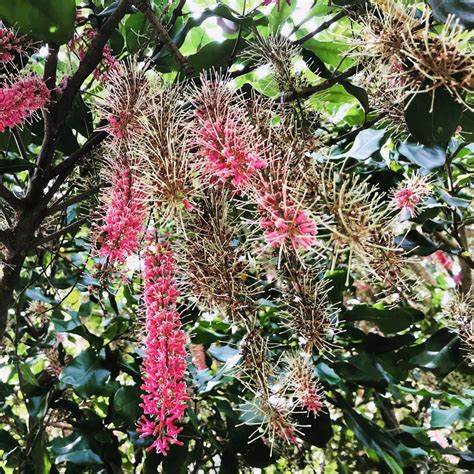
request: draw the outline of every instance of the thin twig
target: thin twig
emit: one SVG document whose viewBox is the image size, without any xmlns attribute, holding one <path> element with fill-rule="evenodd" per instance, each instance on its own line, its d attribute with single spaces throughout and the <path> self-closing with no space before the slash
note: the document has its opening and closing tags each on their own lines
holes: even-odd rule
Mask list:
<svg viewBox="0 0 474 474">
<path fill-rule="evenodd" d="M 16 127 L 12 129 L 12 133 L 14 137 L 19 153 L 23 160 L 28 160 L 28 152 L 24 144 L 20 134 L 17 128 Z"/>
<path fill-rule="evenodd" d="M 92 196 L 96 194 L 102 188 L 106 185 L 102 184 L 93 187 L 85 192 L 78 194 L 62 202 L 57 202 L 50 207 L 47 211 L 47 215 L 51 215 L 63 210 L 72 205 L 79 202 L 83 201 Z"/>
<path fill-rule="evenodd" d="M 88 153 L 108 136 L 107 132 L 103 131 L 98 132 L 94 132 L 84 144 L 81 148 L 70 155 L 69 157 L 53 168 L 47 176 L 48 179 L 52 179 L 56 176 L 60 176 L 67 175 L 74 167 L 77 163 L 79 159 L 88 154 Z"/>
<path fill-rule="evenodd" d="M 317 92 L 325 90 L 342 81 L 356 74 L 362 70 L 362 65 L 355 65 L 338 75 L 334 76 L 319 84 L 301 89 L 300 91 L 290 93 L 282 95 L 280 99 L 283 103 L 289 102 L 300 99 L 304 99 L 309 97 L 313 94 Z"/>
<path fill-rule="evenodd" d="M 53 240 L 61 236 L 78 228 L 85 223 L 90 219 L 87 217 L 83 217 L 74 222 L 67 226 L 57 231 L 44 237 L 36 239 L 31 243 L 31 247 L 36 247 Z"/>
<path fill-rule="evenodd" d="M 317 28 L 314 31 L 310 32 L 298 40 L 295 41 L 295 44 L 301 45 L 316 35 L 325 30 L 329 28 L 331 25 L 347 15 L 347 14 L 343 9 L 333 17 L 328 20 L 324 22 Z"/>
</svg>

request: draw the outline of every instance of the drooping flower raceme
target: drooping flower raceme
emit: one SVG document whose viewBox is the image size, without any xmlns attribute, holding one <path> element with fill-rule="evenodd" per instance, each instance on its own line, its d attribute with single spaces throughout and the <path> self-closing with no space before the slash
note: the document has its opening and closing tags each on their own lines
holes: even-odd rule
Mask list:
<svg viewBox="0 0 474 474">
<path fill-rule="evenodd" d="M 138 182 L 129 167 L 117 164 L 113 167 L 112 187 L 106 189 L 104 196 L 106 210 L 103 225 L 98 230 L 104 233 L 104 241 L 99 251 L 99 255 L 107 258 L 111 263 L 123 263 L 127 257 L 138 249 L 140 236 L 143 226 L 145 211 L 144 195 L 139 186 Z"/>
<path fill-rule="evenodd" d="M 5 27 L 1 21 L 0 24 L 0 63 L 6 63 L 10 61 L 14 58 L 14 54 L 17 53 L 17 54 L 21 53 L 23 49 L 22 42 L 21 38 L 19 38 L 14 30 L 10 28 Z"/>
<path fill-rule="evenodd" d="M 220 182 L 230 181 L 235 188 L 239 189 L 245 186 L 255 171 L 264 167 L 268 164 L 259 153 L 256 137 L 253 128 L 240 111 L 234 108 L 229 108 L 225 117 L 199 117 L 200 127 L 197 140 L 201 155 L 204 159 L 203 167 L 204 172 L 214 177 Z"/>
<path fill-rule="evenodd" d="M 427 178 L 423 177 L 418 174 L 414 174 L 403 182 L 394 193 L 394 203 L 397 208 L 408 212 L 412 216 L 416 215 L 418 208 L 421 203 L 429 194 L 431 190 L 431 186 Z"/>
<path fill-rule="evenodd" d="M 45 106 L 49 99 L 49 91 L 46 85 L 42 79 L 35 75 L 30 75 L 24 77 L 9 85 L 4 85 L 0 90 L 0 133 L 5 131 L 6 128 L 12 128 L 23 123 L 36 112 Z"/>
<path fill-rule="evenodd" d="M 119 63 L 113 54 L 111 47 L 107 43 L 102 50 L 102 60 L 94 71 L 93 74 L 94 79 L 104 82 L 109 78 L 111 73 L 119 68 Z M 73 38 L 68 44 L 68 50 L 77 54 L 79 61 L 83 60 L 90 44 L 95 38 L 97 35 L 97 31 L 91 27 L 87 27 L 82 32 L 82 34 L 76 33 Z"/>
<path fill-rule="evenodd" d="M 176 308 L 176 302 L 179 294 L 174 277 L 176 270 L 172 251 L 167 243 L 153 243 L 150 238 L 144 254 L 144 296 L 146 308 L 146 334 L 145 345 L 146 355 L 142 366 L 143 380 L 142 388 L 144 392 L 142 405 L 144 414 L 138 422 L 138 431 L 141 437 L 153 436 L 155 438 L 149 450 L 154 449 L 159 453 L 166 454 L 172 444 L 183 444 L 176 438 L 182 429 L 177 424 L 184 414 L 189 399 L 185 382 L 186 364 L 185 333 L 181 328 L 179 314 Z"/>
</svg>

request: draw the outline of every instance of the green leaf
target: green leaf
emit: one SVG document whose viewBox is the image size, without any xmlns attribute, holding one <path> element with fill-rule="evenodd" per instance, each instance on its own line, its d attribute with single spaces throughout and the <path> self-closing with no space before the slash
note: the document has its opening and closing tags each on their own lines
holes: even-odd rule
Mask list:
<svg viewBox="0 0 474 474">
<path fill-rule="evenodd" d="M 49 474 L 51 471 L 51 466 L 50 455 L 46 447 L 45 436 L 37 436 L 35 439 L 34 445 L 32 450 L 31 457 L 35 467 L 35 474 Z"/>
<path fill-rule="evenodd" d="M 35 166 L 34 164 L 26 160 L 18 158 L 13 159 L 0 159 L 0 174 L 13 174 L 34 168 Z"/>
<path fill-rule="evenodd" d="M 116 412 L 126 421 L 132 423 L 136 422 L 140 417 L 142 413 L 142 409 L 138 406 L 141 402 L 141 391 L 138 385 L 130 386 L 121 387 L 116 393 L 113 400 L 113 405 Z"/>
<path fill-rule="evenodd" d="M 447 203 L 449 206 L 461 208 L 468 208 L 471 204 L 471 200 L 451 196 L 447 191 L 440 187 L 436 187 L 437 190 L 439 194 L 443 201 Z"/>
<path fill-rule="evenodd" d="M 416 346 L 404 349 L 399 352 L 399 356 L 406 361 L 413 367 L 418 367 L 430 370 L 440 376 L 444 376 L 456 368 L 460 361 L 460 341 L 458 336 L 447 329 L 443 328 L 435 333 L 423 343 Z"/>
<path fill-rule="evenodd" d="M 474 0 L 428 0 L 428 2 L 431 7 L 436 18 L 444 23 L 447 19 L 448 15 L 452 15 L 459 19 L 460 23 L 468 29 L 474 29 Z"/>
<path fill-rule="evenodd" d="M 463 110 L 462 106 L 449 92 L 444 89 L 437 89 L 432 93 L 420 93 L 409 99 L 411 101 L 405 111 L 405 119 L 408 130 L 416 140 L 427 146 L 441 145 L 445 145 L 455 132 L 461 121 Z"/>
<path fill-rule="evenodd" d="M 162 463 L 162 470 L 163 474 L 185 474 L 189 471 L 187 469 L 188 447 L 189 441 L 183 439 L 183 445 L 173 445 L 170 449 Z"/>
<path fill-rule="evenodd" d="M 401 308 L 379 309 L 365 305 L 359 305 L 348 311 L 343 312 L 341 316 L 341 320 L 352 322 L 362 320 L 372 321 L 385 333 L 396 333 L 408 328 L 417 321 L 421 320 L 424 316 L 422 312 L 411 308 Z"/>
<path fill-rule="evenodd" d="M 390 469 L 392 473 L 403 474 L 403 470 L 398 463 L 400 456 L 398 452 L 398 445 L 390 434 L 382 429 L 378 426 L 355 411 L 340 395 L 336 395 L 339 403 L 342 405 L 344 417 L 348 427 L 353 431 L 356 438 L 366 451 L 372 450 L 376 455 L 384 461 Z"/>
<path fill-rule="evenodd" d="M 350 150 L 343 155 L 362 161 L 371 157 L 374 153 L 380 149 L 382 141 L 386 132 L 385 129 L 378 130 L 374 129 L 367 129 L 360 132 L 356 137 Z"/>
<path fill-rule="evenodd" d="M 433 408 L 431 414 L 431 428 L 444 428 L 452 425 L 456 422 L 461 421 L 468 423 L 472 421 L 473 411 L 473 406 L 469 406 L 464 408 L 459 408 L 445 409 L 447 410 Z"/>
<path fill-rule="evenodd" d="M 22 34 L 25 34 L 36 40 L 61 44 L 68 42 L 72 37 L 74 32 L 75 14 L 75 0 L 17 0 L 13 1 L 4 1 L 0 2 L 0 18 L 4 18 L 8 23 L 18 28 Z"/>
<path fill-rule="evenodd" d="M 296 2 L 290 2 L 282 1 L 275 5 L 271 11 L 270 15 L 268 15 L 270 31 L 274 34 L 277 34 L 294 11 L 296 8 Z"/>
<path fill-rule="evenodd" d="M 75 433 L 65 438 L 57 438 L 52 441 L 50 448 L 51 452 L 55 456 L 54 463 L 59 464 L 64 462 L 68 462 L 82 466 L 93 466 L 102 464 L 102 461 L 99 455 L 92 451 L 86 438 Z"/>
<path fill-rule="evenodd" d="M 395 243 L 401 246 L 404 250 L 412 255 L 428 256 L 437 251 L 440 247 L 422 234 L 416 230 L 412 229 L 407 234 L 395 237 Z"/>
<path fill-rule="evenodd" d="M 97 358 L 94 350 L 90 348 L 81 353 L 65 368 L 60 376 L 60 380 L 64 383 L 72 386 L 79 395 L 83 397 L 87 397 L 98 394 L 103 393 L 105 388 L 105 383 L 110 374 L 109 370 L 105 368 L 101 360 Z"/>
<path fill-rule="evenodd" d="M 319 380 L 329 383 L 331 385 L 338 385 L 341 383 L 341 379 L 337 373 L 333 369 L 323 362 L 317 364 L 315 368 L 316 374 Z"/>
<path fill-rule="evenodd" d="M 127 47 L 127 52 L 130 54 L 134 54 L 138 52 L 140 48 L 144 46 L 149 40 L 148 35 L 146 35 L 148 22 L 144 13 L 140 12 L 129 16 L 126 20 L 124 25 L 125 33 L 125 39 Z"/>
<path fill-rule="evenodd" d="M 413 163 L 425 169 L 430 170 L 444 166 L 446 159 L 446 152 L 440 147 L 429 147 L 412 143 L 403 142 L 398 145 L 398 152 Z"/>
<path fill-rule="evenodd" d="M 373 387 L 383 389 L 389 384 L 390 378 L 379 363 L 374 360 L 367 353 L 363 352 L 339 362 L 335 363 L 335 368 L 338 374 L 345 380 L 353 382 L 363 386 Z"/>
</svg>

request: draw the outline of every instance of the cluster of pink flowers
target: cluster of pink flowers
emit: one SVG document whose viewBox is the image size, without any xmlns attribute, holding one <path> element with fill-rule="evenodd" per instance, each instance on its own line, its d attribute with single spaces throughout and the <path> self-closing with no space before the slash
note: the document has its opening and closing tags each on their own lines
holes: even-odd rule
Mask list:
<svg viewBox="0 0 474 474">
<path fill-rule="evenodd" d="M 116 164 L 113 171 L 112 186 L 106 190 L 107 194 L 107 207 L 104 221 L 104 225 L 100 226 L 99 230 L 105 234 L 105 238 L 98 255 L 106 257 L 112 262 L 124 263 L 127 257 L 138 249 L 140 235 L 142 231 L 145 211 L 144 195 L 136 178 L 128 167 Z"/>
<path fill-rule="evenodd" d="M 183 444 L 176 438 L 182 429 L 176 424 L 184 415 L 189 398 L 185 382 L 186 364 L 185 333 L 181 328 L 180 319 L 176 304 L 179 294 L 174 277 L 176 269 L 172 251 L 167 243 L 153 243 L 151 237 L 144 253 L 144 296 L 146 308 L 146 355 L 143 366 L 142 404 L 144 414 L 138 422 L 139 426 L 137 430 L 142 438 L 149 436 L 156 438 L 148 450 L 154 449 L 165 456 L 171 444 Z"/>
<path fill-rule="evenodd" d="M 427 179 L 417 174 L 415 174 L 404 181 L 394 193 L 394 203 L 397 208 L 408 212 L 411 216 L 415 216 L 418 210 L 420 203 L 430 194 L 431 187 Z"/>
<path fill-rule="evenodd" d="M 128 139 L 133 132 L 139 130 L 139 125 L 132 111 L 127 110 L 123 110 L 115 114 L 109 114 L 107 118 L 108 124 L 105 128 L 106 131 L 115 138 L 119 140 L 124 140 Z"/>
<path fill-rule="evenodd" d="M 0 134 L 7 128 L 12 128 L 23 123 L 37 111 L 45 106 L 49 99 L 50 94 L 48 88 L 42 79 L 35 75 L 31 75 L 22 78 L 10 85 L 6 85 L 0 89 Z"/>
<path fill-rule="evenodd" d="M 111 47 L 107 43 L 103 49 L 102 60 L 97 68 L 94 70 L 93 75 L 94 79 L 104 82 L 107 80 L 112 72 L 119 69 L 119 63 L 113 54 Z M 80 61 L 84 59 L 89 44 L 97 35 L 97 31 L 90 27 L 83 29 L 82 34 L 75 33 L 74 37 L 68 44 L 69 51 L 76 53 Z"/>
<path fill-rule="evenodd" d="M 312 366 L 302 363 L 300 359 L 296 364 L 296 369 L 292 373 L 292 382 L 294 389 L 294 393 L 300 406 L 304 407 L 307 411 L 317 416 L 320 412 L 322 410 L 323 404 L 320 387 L 312 372 Z"/>
<path fill-rule="evenodd" d="M 451 270 L 453 266 L 453 262 L 451 258 L 444 252 L 441 250 L 437 250 L 433 255 L 433 259 L 439 263 L 444 268 L 449 271 Z"/>
<path fill-rule="evenodd" d="M 14 53 L 21 53 L 23 49 L 22 44 L 21 38 L 19 38 L 14 30 L 7 28 L 0 22 L 0 63 L 5 63 L 11 61 L 14 57 Z"/>
<path fill-rule="evenodd" d="M 271 247 L 283 247 L 289 241 L 294 250 L 308 249 L 316 243 L 317 228 L 315 223 L 310 217 L 306 210 L 299 209 L 297 205 L 289 198 L 284 198 L 284 191 L 275 193 L 266 193 L 259 201 L 260 210 L 264 214 L 259 224 L 264 230 L 264 238 Z"/>
<path fill-rule="evenodd" d="M 299 401 L 301 405 L 305 407 L 307 411 L 312 413 L 316 415 L 321 411 L 322 407 L 322 401 L 321 396 L 319 392 L 319 388 L 315 382 L 311 377 L 307 377 L 300 380 L 299 395 Z"/>
<path fill-rule="evenodd" d="M 230 109 L 227 113 L 225 118 L 200 117 L 200 128 L 197 141 L 202 156 L 205 160 L 204 171 L 216 178 L 221 182 L 231 181 L 234 187 L 239 189 L 247 185 L 250 177 L 258 170 L 267 166 L 266 161 L 259 155 L 253 128 L 244 117 Z"/>
</svg>

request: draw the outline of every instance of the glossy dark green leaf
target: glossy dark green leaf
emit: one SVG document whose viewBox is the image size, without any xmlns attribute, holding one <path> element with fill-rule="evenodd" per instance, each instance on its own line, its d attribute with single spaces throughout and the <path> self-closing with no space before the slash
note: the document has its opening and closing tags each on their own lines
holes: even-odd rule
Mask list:
<svg viewBox="0 0 474 474">
<path fill-rule="evenodd" d="M 54 42 L 58 44 L 64 44 L 72 38 L 74 32 L 75 12 L 75 0 L 17 0 L 13 1 L 4 1 L 0 2 L 0 17 L 6 19 L 10 25 L 15 25 L 24 34 L 28 35 L 36 40 L 47 42 Z"/>
<path fill-rule="evenodd" d="M 120 415 L 122 419 L 131 423 L 135 423 L 139 419 L 143 412 L 139 405 L 142 402 L 141 397 L 141 391 L 139 386 L 136 385 L 130 386 L 121 387 L 115 394 L 113 401 L 113 405 L 116 412 Z"/>
<path fill-rule="evenodd" d="M 439 250 L 440 246 L 436 244 L 425 236 L 416 230 L 412 229 L 408 233 L 401 236 L 396 236 L 395 242 L 403 248 L 407 252 L 411 255 L 416 255 L 427 256 Z"/>
<path fill-rule="evenodd" d="M 441 21 L 446 21 L 449 15 L 453 15 L 459 20 L 462 25 L 469 29 L 474 29 L 474 0 L 427 0 L 432 9 L 437 19 Z"/>
<path fill-rule="evenodd" d="M 375 360 L 369 355 L 361 351 L 361 353 L 334 364 L 335 370 L 344 380 L 353 382 L 363 386 L 374 387 L 374 388 L 383 389 L 391 382 L 390 378 L 379 363 L 378 365 Z"/>
<path fill-rule="evenodd" d="M 188 449 L 189 442 L 187 439 L 183 439 L 183 445 L 173 445 L 170 449 L 162 463 L 162 470 L 163 474 L 185 474 L 188 472 L 187 467 L 187 460 L 189 452 Z"/>
<path fill-rule="evenodd" d="M 333 431 L 329 414 L 327 411 L 321 411 L 317 417 L 311 414 L 301 413 L 295 414 L 295 418 L 301 426 L 300 430 L 302 434 L 301 436 L 303 440 L 313 445 L 321 448 L 325 447 L 332 437 L 333 435 Z"/>
<path fill-rule="evenodd" d="M 431 412 L 431 428 L 446 428 L 450 426 L 459 421 L 462 421 L 468 423 L 472 421 L 473 413 L 473 409 L 472 404 L 468 406 L 463 408 L 441 409 L 433 408 Z"/>
<path fill-rule="evenodd" d="M 371 332 L 366 335 L 362 341 L 361 345 L 365 351 L 376 354 L 390 352 L 401 347 L 411 344 L 414 340 L 414 336 L 410 334 L 397 335 L 390 337 L 384 337 L 378 334 Z"/>
<path fill-rule="evenodd" d="M 413 367 L 420 367 L 431 371 L 440 376 L 444 376 L 456 368 L 460 362 L 460 341 L 458 336 L 447 329 L 443 328 L 438 331 L 429 338 L 422 344 L 402 350 L 399 355 L 402 359 L 407 361 Z"/>
<path fill-rule="evenodd" d="M 147 44 L 150 39 L 147 33 L 148 29 L 148 22 L 144 13 L 139 12 L 133 15 L 131 15 L 126 19 L 124 27 L 125 33 L 125 40 L 127 47 L 127 52 L 130 54 L 134 54 L 138 52 L 140 48 Z"/>
<path fill-rule="evenodd" d="M 67 385 L 71 385 L 80 396 L 87 397 L 98 394 L 103 393 L 105 388 L 105 383 L 110 374 L 109 370 L 105 368 L 103 363 L 97 356 L 94 350 L 90 348 L 80 354 L 65 368 L 60 376 L 60 380 Z"/>
<path fill-rule="evenodd" d="M 68 462 L 82 466 L 94 466 L 102 464 L 100 456 L 91 450 L 89 443 L 86 438 L 75 433 L 71 435 L 63 438 L 57 438 L 53 440 L 50 447 L 51 451 L 55 457 L 54 460 L 55 464 L 59 464 L 64 462 Z"/>
<path fill-rule="evenodd" d="M 343 312 L 341 315 L 341 320 L 350 322 L 364 320 L 374 322 L 384 333 L 396 333 L 408 328 L 414 323 L 424 318 L 423 312 L 407 307 L 401 308 L 379 309 L 365 305 L 359 305 L 348 311 Z"/>
<path fill-rule="evenodd" d="M 378 130 L 374 129 L 367 129 L 362 131 L 357 135 L 351 148 L 343 155 L 362 161 L 371 157 L 375 152 L 379 151 L 382 144 L 382 141 L 386 133 L 385 129 Z"/>
<path fill-rule="evenodd" d="M 449 206 L 461 208 L 468 208 L 471 204 L 471 200 L 452 196 L 445 190 L 440 187 L 436 188 L 442 200 L 448 204 Z"/>
<path fill-rule="evenodd" d="M 405 119 L 407 127 L 410 132 L 415 139 L 426 146 L 445 145 L 455 132 L 461 121 L 463 110 L 463 106 L 447 91 L 443 89 L 437 89 L 432 93 L 420 93 L 411 98 L 408 106 L 405 111 Z"/>
<path fill-rule="evenodd" d="M 440 147 L 429 147 L 417 144 L 405 142 L 402 142 L 398 147 L 398 152 L 410 161 L 410 162 L 428 170 L 438 168 L 444 165 L 446 160 L 446 152 Z"/>
<path fill-rule="evenodd" d="M 349 428 L 353 431 L 356 438 L 361 445 L 366 450 L 372 450 L 377 457 L 386 464 L 392 473 L 403 474 L 403 470 L 400 464 L 401 458 L 398 449 L 398 444 L 389 433 L 383 430 L 378 426 L 358 413 L 346 402 L 340 396 L 338 399 L 339 403 L 343 406 L 344 418 Z M 386 466 L 384 471 L 386 473 Z"/>
<path fill-rule="evenodd" d="M 341 383 L 341 379 L 339 375 L 330 367 L 324 362 L 321 362 L 316 365 L 315 370 L 316 368 L 316 374 L 319 380 L 329 383 L 331 385 L 337 385 Z"/>
</svg>

